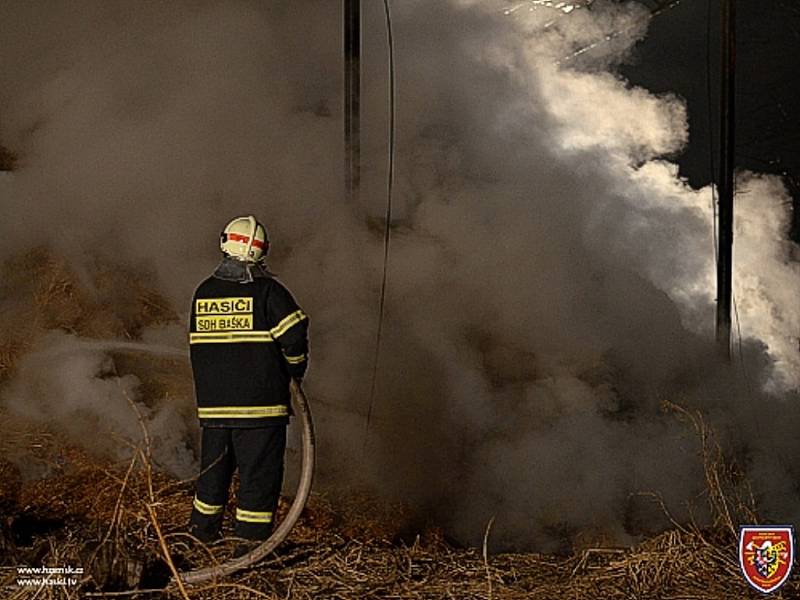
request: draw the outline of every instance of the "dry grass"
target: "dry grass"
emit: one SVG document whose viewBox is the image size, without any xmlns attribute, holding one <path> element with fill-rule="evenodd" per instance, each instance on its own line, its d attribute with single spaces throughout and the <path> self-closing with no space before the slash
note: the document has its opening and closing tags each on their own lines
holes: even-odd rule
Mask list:
<svg viewBox="0 0 800 600">
<path fill-rule="evenodd" d="M 0 382 L 11 377 L 18 359 L 31 349 L 33 343 L 47 330 L 59 330 L 90 338 L 109 339 L 136 339 L 146 327 L 177 321 L 177 316 L 163 296 L 152 290 L 153 273 L 144 268 L 109 264 L 98 260 L 89 271 L 80 276 L 71 268 L 67 261 L 44 248 L 38 248 L 4 262 L 0 274 Z"/>
<path fill-rule="evenodd" d="M 136 448 L 128 463 L 112 464 L 69 445 L 55 433 L 33 431 L 21 422 L 2 416 L 15 433 L 1 437 L 3 454 L 18 456 L 27 449 L 32 459 L 50 465 L 49 477 L 24 483 L 16 495 L 0 487 L 0 498 L 11 517 L 1 538 L 13 543 L 0 576 L 4 599 L 112 597 L 357 599 L 368 598 L 621 599 L 668 598 L 725 599 L 759 597 L 744 584 L 737 564 L 734 531 L 728 526 L 752 507 L 730 495 L 720 498 L 732 484 L 729 467 L 720 462 L 712 436 L 697 415 L 682 413 L 705 432 L 709 502 L 726 507 L 713 527 L 702 529 L 675 523 L 675 527 L 632 548 L 592 548 L 562 556 L 531 553 L 490 554 L 481 548 L 454 548 L 436 530 L 421 532 L 411 544 L 397 541 L 398 507 L 389 507 L 365 496 L 351 496 L 340 503 L 315 495 L 299 524 L 277 556 L 226 581 L 195 588 L 129 593 L 137 584 L 151 590 L 164 584 L 171 573 L 165 555 L 181 570 L 227 559 L 232 549 L 232 541 L 206 547 L 182 532 L 190 510 L 192 482 L 176 481 L 147 467 L 147 448 Z M 79 587 L 28 589 L 13 587 L 16 565 L 83 565 L 87 570 Z M 51 530 L 32 535 L 26 546 L 9 534 L 8 525 L 23 519 L 32 522 L 56 518 L 60 521 Z M 800 598 L 800 585 L 795 577 L 775 598 Z M 4 481 L 20 481 L 11 463 L 3 463 Z"/>
</svg>

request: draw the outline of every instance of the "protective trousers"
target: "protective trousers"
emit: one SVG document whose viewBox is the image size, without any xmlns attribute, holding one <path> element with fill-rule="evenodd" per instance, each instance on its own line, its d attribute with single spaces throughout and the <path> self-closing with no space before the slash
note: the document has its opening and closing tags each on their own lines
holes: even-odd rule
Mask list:
<svg viewBox="0 0 800 600">
<path fill-rule="evenodd" d="M 198 478 L 189 529 L 196 538 L 207 543 L 219 538 L 225 507 L 233 474 L 238 466 L 239 472 L 239 486 L 234 531 L 234 536 L 252 540 L 266 540 L 272 531 L 273 519 L 277 506 L 282 483 L 286 442 L 286 425 L 276 425 L 258 428 L 227 428 L 203 427 L 201 442 L 201 472 Z"/>
</svg>

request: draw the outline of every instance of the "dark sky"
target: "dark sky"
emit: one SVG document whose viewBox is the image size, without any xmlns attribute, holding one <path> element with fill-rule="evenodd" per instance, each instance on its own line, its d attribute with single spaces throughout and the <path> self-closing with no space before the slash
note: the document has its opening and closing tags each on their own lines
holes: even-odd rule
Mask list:
<svg viewBox="0 0 800 600">
<path fill-rule="evenodd" d="M 737 0 L 737 130 L 737 167 L 761 172 L 786 174 L 786 180 L 795 201 L 793 239 L 800 241 L 800 112 L 797 54 L 800 49 L 800 4 L 794 0 Z M 637 46 L 632 61 L 621 68 L 622 73 L 633 82 L 655 92 L 675 92 L 687 100 L 690 123 L 690 139 L 688 147 L 678 159 L 682 173 L 695 186 L 709 182 L 710 163 L 709 116 L 709 96 L 706 74 L 709 63 L 711 76 L 711 118 L 714 136 L 719 132 L 720 0 L 683 0 L 679 5 L 653 18 L 647 38 Z M 659 3 L 650 0 L 643 3 L 653 6 Z"/>
</svg>

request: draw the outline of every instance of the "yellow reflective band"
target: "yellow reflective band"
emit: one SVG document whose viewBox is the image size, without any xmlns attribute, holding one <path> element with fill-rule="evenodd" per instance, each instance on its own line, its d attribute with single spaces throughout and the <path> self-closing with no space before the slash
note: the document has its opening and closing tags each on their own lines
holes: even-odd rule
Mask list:
<svg viewBox="0 0 800 600">
<path fill-rule="evenodd" d="M 274 338 L 278 338 L 296 324 L 307 318 L 307 316 L 302 310 L 298 309 L 281 320 L 275 327 L 270 330 L 270 332 Z"/>
<path fill-rule="evenodd" d="M 206 332 L 190 333 L 190 344 L 213 343 L 236 343 L 271 342 L 275 340 L 270 333 L 265 331 L 251 331 L 246 332 Z"/>
<path fill-rule="evenodd" d="M 212 515 L 219 514 L 223 509 L 223 505 L 213 505 L 207 504 L 201 501 L 195 496 L 193 502 L 193 506 L 201 513 L 207 515 Z"/>
<path fill-rule="evenodd" d="M 250 511 L 237 508 L 236 513 L 236 519 L 240 521 L 262 523 L 271 523 L 273 514 L 270 512 L 264 512 Z"/>
<path fill-rule="evenodd" d="M 271 405 L 273 406 L 239 407 L 235 406 L 213 407 L 198 407 L 198 413 L 199 418 L 259 418 L 265 417 L 288 416 L 288 407 L 285 405 Z"/>
<path fill-rule="evenodd" d="M 304 354 L 299 355 L 295 356 L 289 356 L 284 354 L 284 357 L 289 364 L 297 364 L 301 363 L 306 360 L 306 355 Z"/>
</svg>

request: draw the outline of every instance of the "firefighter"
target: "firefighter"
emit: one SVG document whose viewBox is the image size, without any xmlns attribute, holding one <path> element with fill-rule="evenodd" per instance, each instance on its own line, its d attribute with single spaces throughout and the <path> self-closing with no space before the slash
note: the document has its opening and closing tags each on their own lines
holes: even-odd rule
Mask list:
<svg viewBox="0 0 800 600">
<path fill-rule="evenodd" d="M 190 532 L 205 544 L 218 540 L 233 473 L 239 468 L 239 488 L 235 515 L 234 535 L 245 540 L 234 551 L 239 556 L 270 536 L 282 482 L 286 433 L 290 412 L 290 379 L 301 382 L 308 362 L 307 317 L 288 290 L 266 269 L 265 260 L 269 247 L 266 228 L 251 215 L 231 220 L 221 234 L 222 261 L 211 276 L 201 283 L 194 293 L 190 322 L 190 352 L 201 431 L 201 465 L 190 521 Z"/>
</svg>

